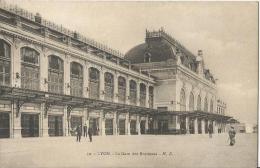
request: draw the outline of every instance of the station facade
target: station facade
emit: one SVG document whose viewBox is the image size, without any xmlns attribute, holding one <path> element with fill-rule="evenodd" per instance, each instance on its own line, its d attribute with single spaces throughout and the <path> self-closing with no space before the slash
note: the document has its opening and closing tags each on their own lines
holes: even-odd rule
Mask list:
<svg viewBox="0 0 260 168">
<path fill-rule="evenodd" d="M 196 57 L 170 36 L 162 30 L 155 32 L 146 32 L 146 43 L 140 48 L 133 47 L 125 56 L 119 52 L 92 40 L 86 38 L 80 34 L 57 25 L 42 18 L 39 14 L 35 15 L 16 6 L 8 5 L 0 1 L 0 132 L 0 138 L 38 137 L 51 136 L 71 136 L 76 126 L 86 124 L 94 129 L 94 135 L 125 135 L 158 134 L 206 134 L 211 127 L 214 134 L 219 128 L 223 133 L 225 123 L 230 117 L 222 113 L 217 113 L 217 91 L 214 78 L 210 72 L 204 68 L 202 52 Z"/>
</svg>

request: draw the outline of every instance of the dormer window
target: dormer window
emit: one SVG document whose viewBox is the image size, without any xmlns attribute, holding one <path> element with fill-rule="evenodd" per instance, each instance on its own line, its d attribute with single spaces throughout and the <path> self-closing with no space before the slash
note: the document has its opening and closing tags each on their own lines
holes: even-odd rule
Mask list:
<svg viewBox="0 0 260 168">
<path fill-rule="evenodd" d="M 151 54 L 148 52 L 147 51 L 144 55 L 144 62 L 147 63 L 151 62 Z"/>
</svg>

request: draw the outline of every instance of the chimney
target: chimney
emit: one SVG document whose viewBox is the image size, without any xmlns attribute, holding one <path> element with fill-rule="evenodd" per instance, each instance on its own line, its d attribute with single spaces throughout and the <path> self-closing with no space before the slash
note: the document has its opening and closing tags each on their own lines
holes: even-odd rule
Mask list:
<svg viewBox="0 0 260 168">
<path fill-rule="evenodd" d="M 198 50 L 198 56 L 203 57 L 203 51 L 202 50 Z"/>
<path fill-rule="evenodd" d="M 41 24 L 42 20 L 42 18 L 40 14 L 38 13 L 36 13 L 35 20 L 35 22 Z"/>
</svg>

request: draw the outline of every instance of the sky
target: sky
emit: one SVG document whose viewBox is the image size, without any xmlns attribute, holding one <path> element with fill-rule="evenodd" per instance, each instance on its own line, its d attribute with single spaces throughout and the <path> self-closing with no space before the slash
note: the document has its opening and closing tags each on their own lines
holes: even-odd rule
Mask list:
<svg viewBox="0 0 260 168">
<path fill-rule="evenodd" d="M 65 27 L 78 32 L 105 44 L 124 53 L 125 53 L 133 47 L 144 42 L 145 34 L 145 30 L 157 30 L 163 27 L 165 31 L 171 35 L 189 49 L 192 53 L 196 54 L 199 49 L 203 50 L 204 61 L 206 65 L 217 80 L 218 91 L 219 97 L 227 103 L 227 114 L 242 122 L 253 124 L 257 123 L 258 103 L 258 6 L 257 2 L 99 2 L 73 1 L 47 1 L 9 0 L 5 2 L 17 5 L 34 13 L 39 12 L 43 18 L 61 24 Z"/>
</svg>

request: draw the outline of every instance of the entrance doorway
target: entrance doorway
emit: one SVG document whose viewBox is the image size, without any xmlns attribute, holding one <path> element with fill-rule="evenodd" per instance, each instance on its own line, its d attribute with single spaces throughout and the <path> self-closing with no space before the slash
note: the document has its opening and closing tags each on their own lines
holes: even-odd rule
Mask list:
<svg viewBox="0 0 260 168">
<path fill-rule="evenodd" d="M 10 117 L 9 113 L 7 113 L 1 112 L 0 115 L 0 138 L 9 138 L 10 136 Z"/>
<path fill-rule="evenodd" d="M 89 127 L 92 128 L 93 132 L 93 135 L 99 135 L 99 118 L 90 118 L 89 123 Z"/>
<path fill-rule="evenodd" d="M 136 135 L 137 134 L 136 127 L 136 120 L 131 120 L 130 123 L 130 131 L 131 135 Z"/>
<path fill-rule="evenodd" d="M 145 134 L 146 132 L 145 126 L 146 122 L 145 120 L 141 120 L 140 126 L 141 130 L 141 134 Z"/>
<path fill-rule="evenodd" d="M 125 135 L 125 120 L 119 120 L 119 135 Z"/>
<path fill-rule="evenodd" d="M 194 123 L 195 125 L 194 118 L 190 118 L 189 123 L 189 130 L 190 134 L 194 134 L 195 132 Z"/>
<path fill-rule="evenodd" d="M 22 129 L 21 131 L 22 137 L 38 137 L 39 135 L 39 115 L 37 114 L 21 114 L 21 125 Z"/>
<path fill-rule="evenodd" d="M 198 119 L 198 134 L 202 134 L 202 128 L 201 119 Z"/>
<path fill-rule="evenodd" d="M 106 119 L 105 122 L 105 134 L 108 135 L 113 135 L 113 119 Z"/>
<path fill-rule="evenodd" d="M 80 116 L 71 116 L 71 122 L 70 120 L 71 127 L 69 127 L 73 130 L 76 130 L 78 125 L 81 125 L 81 128 L 83 128 L 82 123 L 82 117 Z M 76 136 L 76 131 L 72 131 L 71 134 L 72 136 Z"/>
<path fill-rule="evenodd" d="M 64 117 L 60 116 L 49 115 L 48 118 L 48 128 L 49 128 L 48 130 L 49 136 L 63 136 L 63 122 L 62 118 Z"/>
<path fill-rule="evenodd" d="M 162 134 L 168 134 L 168 121 L 166 120 L 161 120 L 159 121 L 158 122 L 158 130 L 159 132 L 157 133 Z"/>
<path fill-rule="evenodd" d="M 180 133 L 182 134 L 186 134 L 186 117 L 184 116 L 180 116 Z"/>
</svg>

